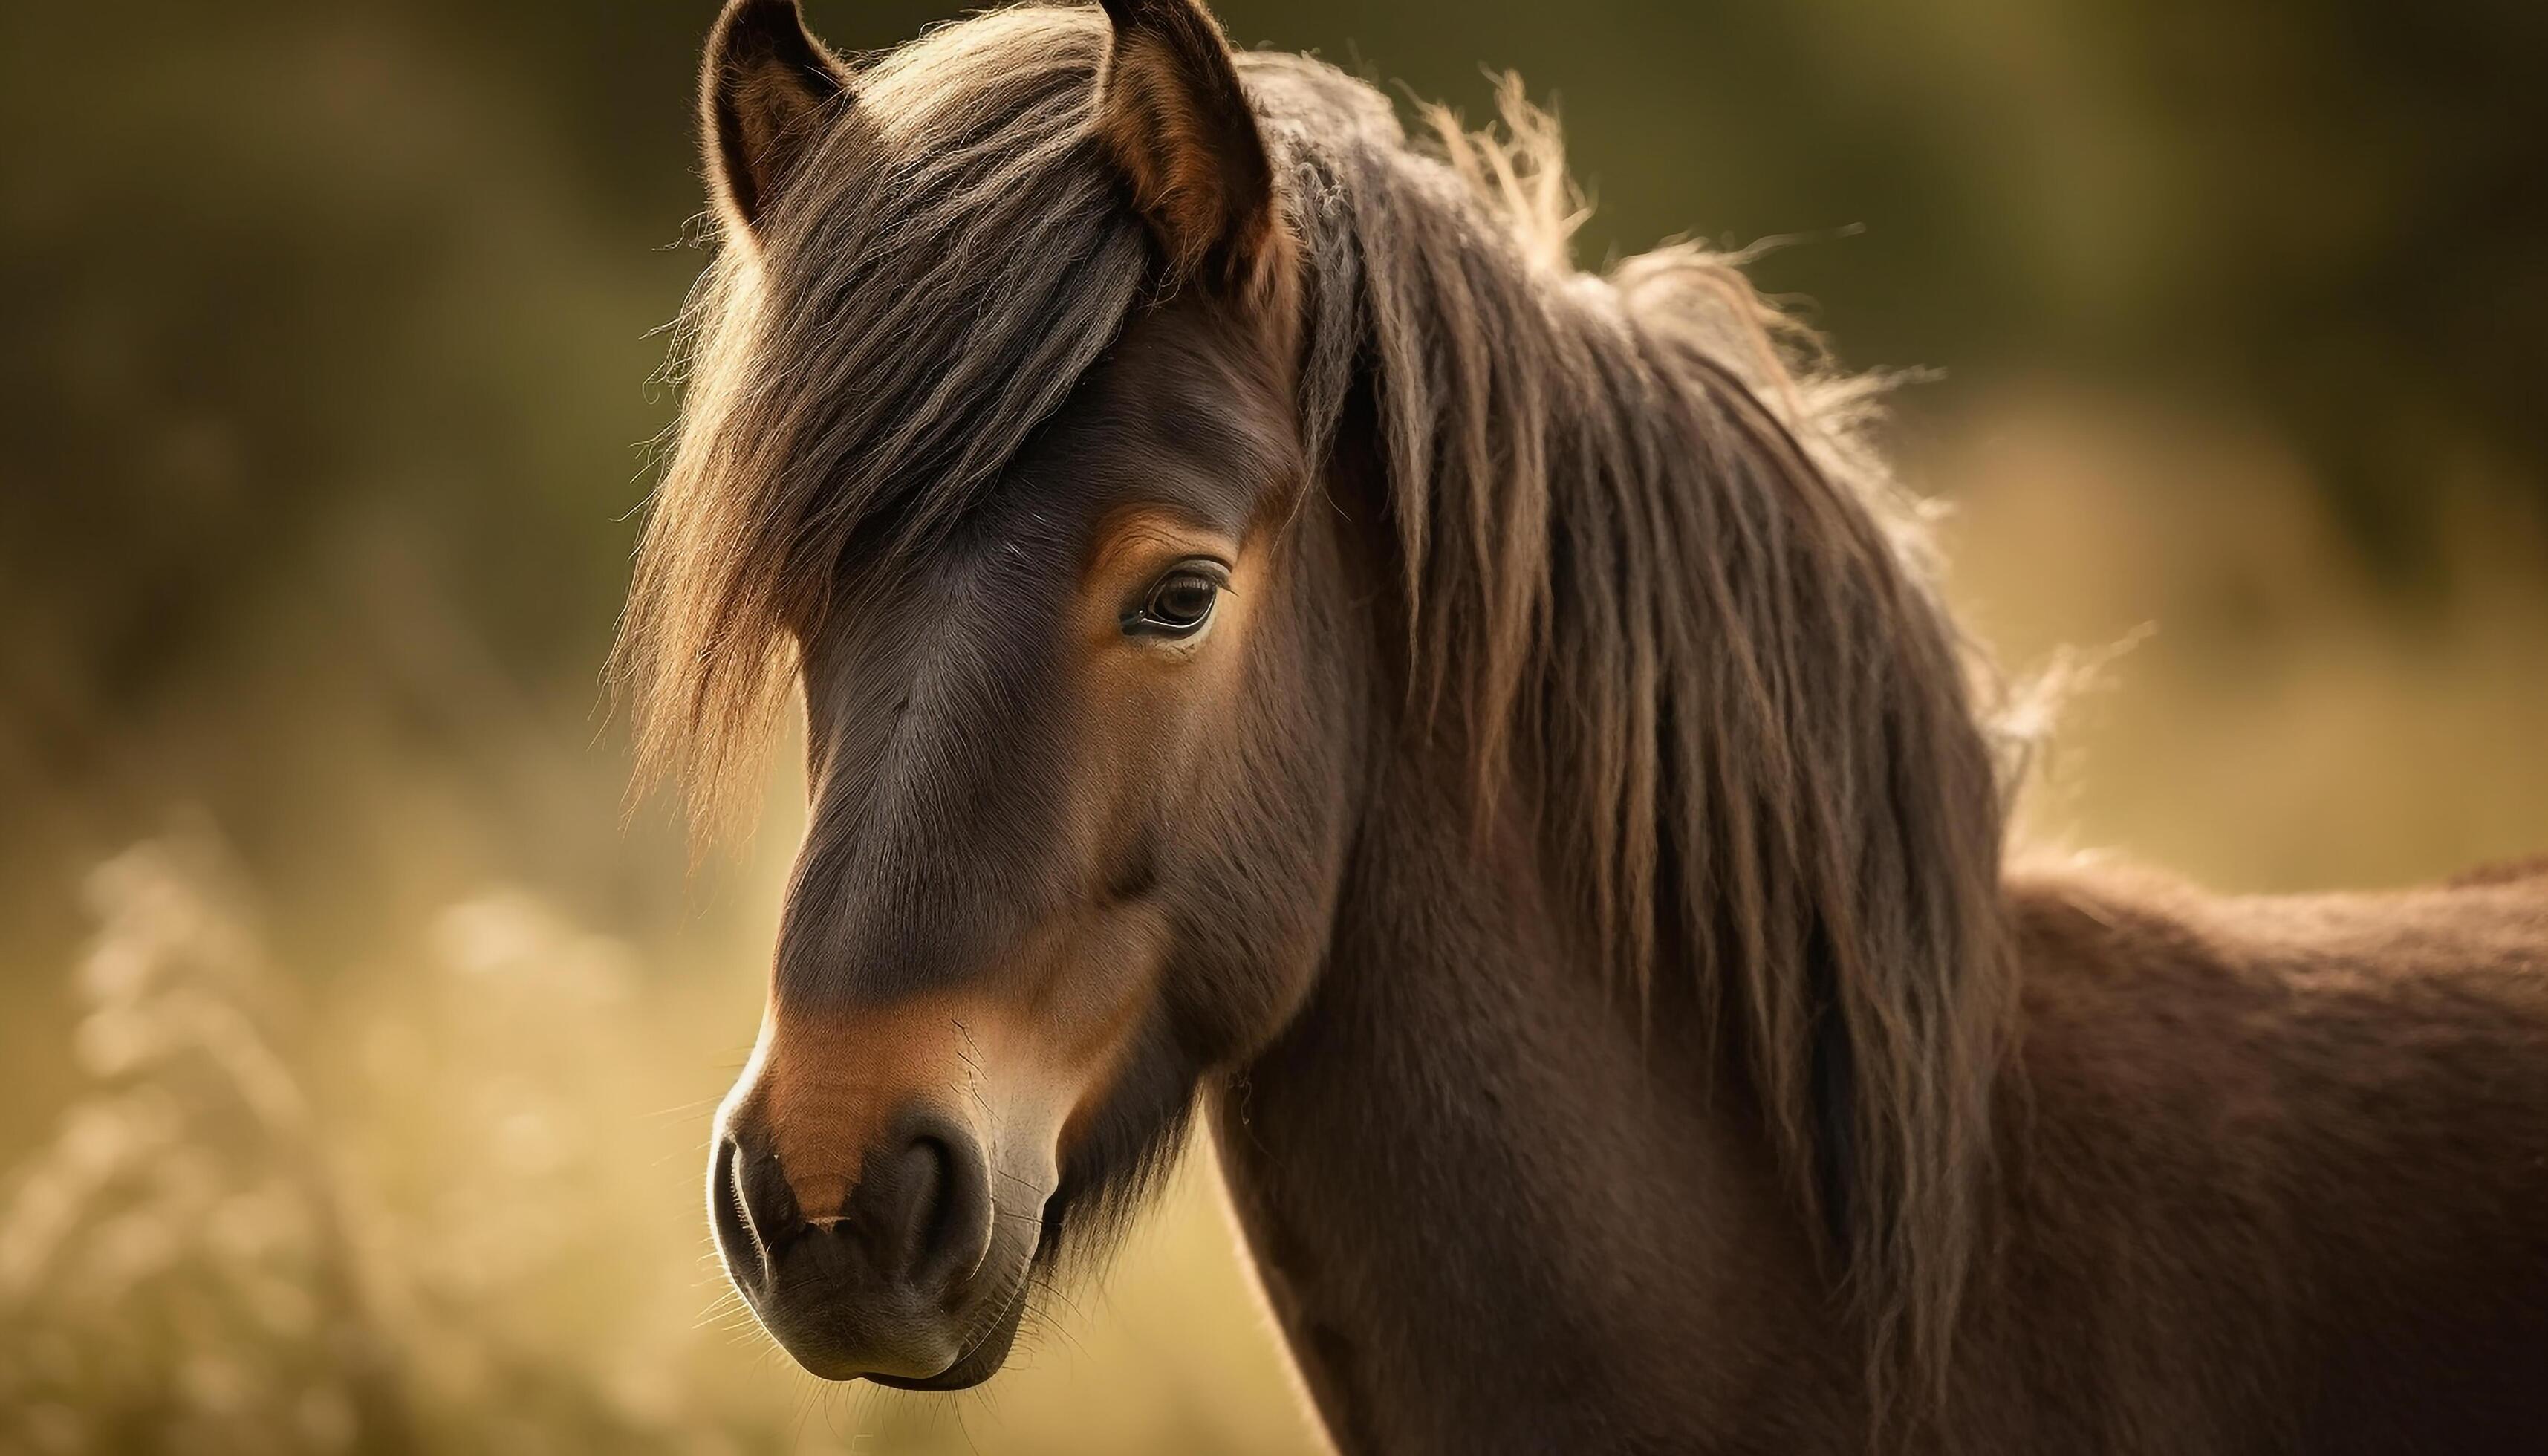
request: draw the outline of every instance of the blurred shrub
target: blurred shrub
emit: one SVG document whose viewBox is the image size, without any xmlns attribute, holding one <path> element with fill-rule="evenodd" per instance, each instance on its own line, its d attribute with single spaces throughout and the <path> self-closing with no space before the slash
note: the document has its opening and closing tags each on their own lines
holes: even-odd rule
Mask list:
<svg viewBox="0 0 2548 1456">
<path fill-rule="evenodd" d="M 618 948 L 576 933 L 524 897 L 500 896 L 455 907 L 441 925 L 441 959 L 489 1030 L 511 1038 L 449 1043 L 425 1098 L 474 1081 L 478 1096 L 457 1109 L 485 1138 L 468 1149 L 406 1146 L 322 1109 L 282 1049 L 297 1009 L 253 929 L 245 895 L 208 833 L 141 844 L 95 870 L 87 894 L 100 928 L 73 979 L 83 1010 L 74 1047 L 89 1084 L 61 1116 L 57 1133 L 0 1185 L 0 1450 L 252 1453 L 291 1451 L 721 1451 L 774 1439 L 768 1427 L 682 1403 L 683 1381 L 636 1341 L 574 1342 L 524 1330 L 506 1306 L 615 1219 L 571 1172 L 576 1114 L 544 1083 L 574 1070 L 536 1053 L 573 1048 L 560 1021 L 626 994 Z M 393 1211 L 346 1150 L 355 1144 L 423 1161 L 439 1190 L 418 1206 Z"/>
</svg>

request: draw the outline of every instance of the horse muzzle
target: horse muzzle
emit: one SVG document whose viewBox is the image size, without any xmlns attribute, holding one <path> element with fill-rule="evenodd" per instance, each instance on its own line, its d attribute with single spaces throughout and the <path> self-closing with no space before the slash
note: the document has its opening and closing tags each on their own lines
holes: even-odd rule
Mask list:
<svg viewBox="0 0 2548 1456">
<path fill-rule="evenodd" d="M 1003 1211 L 993 1186 L 994 1171 L 974 1131 L 946 1111 L 922 1102 L 906 1108 L 864 1149 L 847 1178 L 830 1168 L 791 1174 L 776 1131 L 758 1100 L 745 1099 L 722 1119 L 709 1169 L 711 1223 L 728 1274 L 766 1329 L 808 1371 L 830 1380 L 864 1378 L 906 1389 L 959 1389 L 979 1383 L 1001 1368 L 1023 1309 L 1042 1208 Z M 1028 1231 L 1004 1237 L 1003 1228 Z"/>
</svg>

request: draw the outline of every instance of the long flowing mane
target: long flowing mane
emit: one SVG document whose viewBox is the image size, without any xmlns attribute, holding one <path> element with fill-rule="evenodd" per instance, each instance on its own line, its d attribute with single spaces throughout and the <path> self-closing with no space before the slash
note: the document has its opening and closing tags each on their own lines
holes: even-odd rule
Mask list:
<svg viewBox="0 0 2548 1456">
<path fill-rule="evenodd" d="M 1992 1097 L 2013 996 L 1998 883 L 2002 800 L 1992 751 L 1970 703 L 1965 650 L 1933 593 L 1919 521 L 1864 441 L 1871 388 L 1819 368 L 1809 339 L 1757 297 L 1732 259 L 1676 244 L 1588 276 L 1567 255 L 1579 210 L 1552 124 L 1508 89 L 1502 134 L 1478 136 L 1431 110 L 1414 140 L 1381 92 L 1315 60 L 1250 53 L 1239 67 L 1274 153 L 1305 277 L 1301 418 L 1321 460 L 1357 389 L 1375 401 L 1412 681 L 1407 727 L 1466 753 L 1484 813 L 1503 796 L 1536 818 L 1547 864 L 1576 893 L 1598 959 L 1641 993 L 1661 974 L 1689 974 L 1760 1107 L 1802 1216 L 1833 1227 L 1871 1363 L 1936 1390 L 1974 1251 Z M 942 29 L 866 69 L 755 244 L 727 246 L 687 315 L 685 410 L 649 523 L 613 674 L 636 702 L 642 756 L 713 810 L 784 696 L 797 638 L 820 623 L 845 551 L 906 549 L 961 512 L 1144 303 L 1149 245 L 1090 136 L 1108 28 L 1094 10 L 1019 8 Z"/>
</svg>

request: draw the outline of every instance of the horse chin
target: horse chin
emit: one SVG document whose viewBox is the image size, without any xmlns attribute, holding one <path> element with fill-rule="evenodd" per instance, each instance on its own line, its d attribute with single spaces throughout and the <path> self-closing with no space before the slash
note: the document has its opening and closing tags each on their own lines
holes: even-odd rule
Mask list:
<svg viewBox="0 0 2548 1456">
<path fill-rule="evenodd" d="M 1015 1341 L 1027 1304 L 1026 1293 L 1030 1281 L 1022 1274 L 1000 1317 L 978 1338 L 970 1350 L 945 1370 L 933 1376 L 912 1378 L 869 1373 L 865 1378 L 878 1385 L 905 1391 L 946 1392 L 965 1390 L 981 1385 L 1000 1371 Z"/>
</svg>

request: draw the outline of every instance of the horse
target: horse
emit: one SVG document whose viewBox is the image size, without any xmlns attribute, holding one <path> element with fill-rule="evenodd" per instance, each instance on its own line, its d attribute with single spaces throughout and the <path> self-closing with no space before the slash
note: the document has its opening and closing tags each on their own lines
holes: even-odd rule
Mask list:
<svg viewBox="0 0 2548 1456">
<path fill-rule="evenodd" d="M 1941 604 L 1924 518 L 1869 440 L 1877 398 L 1748 286 L 1738 258 L 1674 244 L 1588 275 L 1567 254 L 1579 209 L 1553 125 L 1512 91 L 1485 134 L 1303 56 L 1235 51 L 1198 0 L 995 9 L 853 64 L 812 37 L 791 0 L 732 0 L 711 33 L 697 104 L 719 247 L 680 327 L 683 401 L 644 530 L 611 676 L 632 705 L 642 774 L 676 782 L 709 830 L 739 826 L 737 783 L 792 701 L 804 718 L 808 823 L 782 906 L 759 1038 L 711 1135 L 707 1211 L 729 1276 L 769 1333 L 816 1376 L 942 1392 L 992 1378 L 1042 1290 L 1094 1272 L 1202 1117 L 1268 1303 L 1330 1440 L 1342 1451 L 2482 1451 L 2548 1446 L 2548 862 L 2399 893 L 2222 899 L 2147 872 L 2020 860 L 2005 844 L 2020 740 L 1992 673 Z"/>
</svg>

